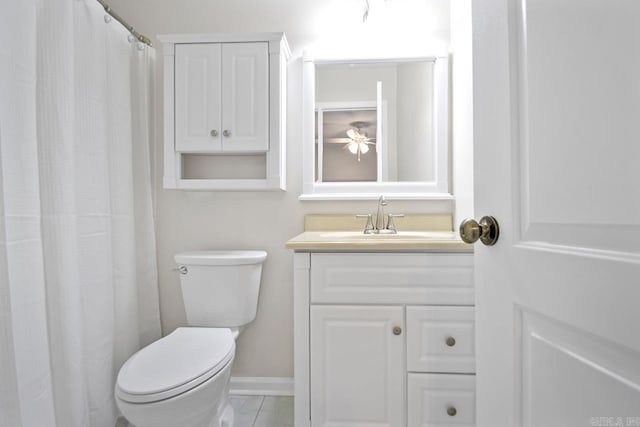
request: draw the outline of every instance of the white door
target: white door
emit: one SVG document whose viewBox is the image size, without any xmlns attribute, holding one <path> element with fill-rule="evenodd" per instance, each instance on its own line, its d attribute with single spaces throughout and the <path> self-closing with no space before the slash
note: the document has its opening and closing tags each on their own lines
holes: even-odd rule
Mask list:
<svg viewBox="0 0 640 427">
<path fill-rule="evenodd" d="M 216 42 L 206 44 L 175 44 L 175 150 L 181 152 L 210 152 L 220 151 L 222 147 L 221 116 L 221 45 Z"/>
<path fill-rule="evenodd" d="M 501 235 L 493 248 L 476 243 L 477 329 L 477 415 L 479 427 L 550 426 L 640 426 L 640 176 L 640 0 L 476 0 L 473 5 L 474 65 L 474 152 L 476 216 L 494 215 L 500 223 Z"/>
<path fill-rule="evenodd" d="M 223 69 L 222 68 L 223 82 L 222 94 L 223 98 L 223 150 L 227 152 L 265 152 L 269 150 L 269 70 L 268 43 L 264 42 L 257 43 L 223 43 L 222 53 Z"/>
<path fill-rule="evenodd" d="M 315 427 L 341 426 L 346 427 L 402 427 L 404 418 L 404 321 L 404 308 L 400 306 L 330 306 L 312 305 L 310 309 L 310 327 L 311 425 Z"/>
</svg>

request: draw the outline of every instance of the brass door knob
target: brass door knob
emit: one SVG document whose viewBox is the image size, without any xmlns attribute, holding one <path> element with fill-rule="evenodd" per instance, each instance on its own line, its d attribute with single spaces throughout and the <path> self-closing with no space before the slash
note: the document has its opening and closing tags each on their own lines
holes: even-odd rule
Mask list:
<svg viewBox="0 0 640 427">
<path fill-rule="evenodd" d="M 451 406 L 447 408 L 447 414 L 450 416 L 455 416 L 457 413 L 457 411 L 455 407 Z"/>
<path fill-rule="evenodd" d="M 454 346 L 456 343 L 456 341 L 454 337 L 448 337 L 446 340 L 446 345 L 450 347 Z"/>
<path fill-rule="evenodd" d="M 478 239 L 484 244 L 488 246 L 494 245 L 497 241 L 499 237 L 499 226 L 497 220 L 491 216 L 483 216 L 479 223 L 472 219 L 465 219 L 460 226 L 459 231 L 461 239 L 466 243 L 475 243 Z"/>
<path fill-rule="evenodd" d="M 393 334 L 395 335 L 399 335 L 403 332 L 402 331 L 401 327 L 397 326 L 393 328 Z"/>
</svg>

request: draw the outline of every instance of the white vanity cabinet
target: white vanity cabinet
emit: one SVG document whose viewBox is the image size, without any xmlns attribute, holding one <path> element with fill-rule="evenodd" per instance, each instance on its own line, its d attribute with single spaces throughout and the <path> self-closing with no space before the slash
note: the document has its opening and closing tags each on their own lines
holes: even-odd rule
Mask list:
<svg viewBox="0 0 640 427">
<path fill-rule="evenodd" d="M 474 300 L 472 254 L 468 252 L 393 252 L 295 252 L 295 415 L 297 427 L 347 426 L 351 427 L 380 426 L 396 427 L 473 426 L 475 417 Z"/>
<path fill-rule="evenodd" d="M 164 67 L 164 188 L 198 190 L 276 190 L 285 188 L 285 133 L 286 67 L 290 54 L 284 33 L 247 33 L 236 34 L 172 35 L 159 37 L 163 45 Z"/>
</svg>

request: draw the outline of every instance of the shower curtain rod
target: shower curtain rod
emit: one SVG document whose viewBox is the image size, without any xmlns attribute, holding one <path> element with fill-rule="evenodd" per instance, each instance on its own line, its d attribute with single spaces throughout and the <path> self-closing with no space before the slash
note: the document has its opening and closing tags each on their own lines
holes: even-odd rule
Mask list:
<svg viewBox="0 0 640 427">
<path fill-rule="evenodd" d="M 121 24 L 139 41 L 151 47 L 152 43 L 150 39 L 144 35 L 139 33 L 130 25 L 114 11 L 111 8 L 105 1 L 101 0 L 97 0 L 103 7 L 108 14 Z"/>
</svg>

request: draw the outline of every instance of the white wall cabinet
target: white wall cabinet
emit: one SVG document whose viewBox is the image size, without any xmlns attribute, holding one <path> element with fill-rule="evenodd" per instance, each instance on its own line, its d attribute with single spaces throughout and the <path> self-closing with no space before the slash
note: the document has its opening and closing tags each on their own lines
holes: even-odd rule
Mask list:
<svg viewBox="0 0 640 427">
<path fill-rule="evenodd" d="M 283 33 L 258 33 L 254 34 L 219 34 L 159 36 L 163 44 L 164 60 L 164 188 L 200 190 L 272 190 L 285 189 L 285 127 L 286 67 L 290 52 Z"/>
<path fill-rule="evenodd" d="M 269 148 L 268 125 L 269 112 L 268 105 L 268 42 L 257 43 L 221 43 L 177 44 L 175 48 L 175 149 L 179 152 L 204 153 L 216 153 L 267 152 Z"/>
<path fill-rule="evenodd" d="M 295 369 L 295 426 L 300 427 L 347 426 L 351 427 L 378 426 L 400 427 L 475 426 L 475 360 L 472 253 L 306 253 L 296 252 L 294 265 Z"/>
</svg>

